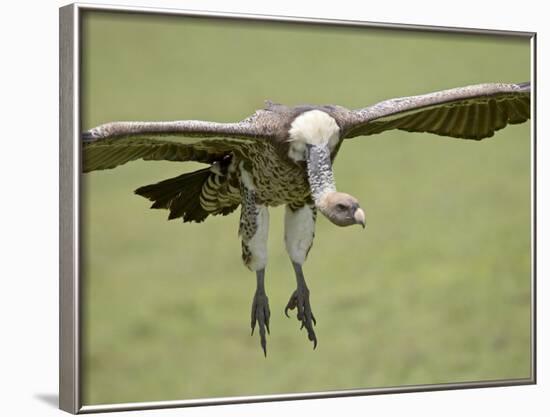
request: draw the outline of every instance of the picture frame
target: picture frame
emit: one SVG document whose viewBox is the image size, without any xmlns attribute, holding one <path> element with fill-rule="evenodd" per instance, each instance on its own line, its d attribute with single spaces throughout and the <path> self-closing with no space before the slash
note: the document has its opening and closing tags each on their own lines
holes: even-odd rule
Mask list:
<svg viewBox="0 0 550 417">
<path fill-rule="evenodd" d="M 317 24 L 326 27 L 343 27 L 389 29 L 436 34 L 445 33 L 522 37 L 531 41 L 531 83 L 536 86 L 536 79 L 533 68 L 536 34 L 532 33 L 456 28 L 442 28 L 380 23 L 328 20 L 189 11 L 147 8 L 75 4 L 60 8 L 60 408 L 71 413 L 132 410 L 206 405 L 349 396 L 406 392 L 410 392 L 532 384 L 536 382 L 535 311 L 536 273 L 534 259 L 536 240 L 534 225 L 536 221 L 535 204 L 535 160 L 534 156 L 530 167 L 531 179 L 531 255 L 530 340 L 531 352 L 529 377 L 494 380 L 449 383 L 349 389 L 314 392 L 265 395 L 248 395 L 201 399 L 177 399 L 165 401 L 146 401 L 111 404 L 82 404 L 82 331 L 81 324 L 83 288 L 81 277 L 82 249 L 81 245 L 82 215 L 82 152 L 80 139 L 82 130 L 82 87 L 81 82 L 82 38 L 82 17 L 86 12 L 100 12 L 128 13 L 145 16 L 195 17 L 239 21 L 244 25 L 250 22 Z M 536 132 L 531 124 L 531 153 L 536 156 Z M 531 120 L 536 118 L 536 108 L 531 105 Z"/>
</svg>

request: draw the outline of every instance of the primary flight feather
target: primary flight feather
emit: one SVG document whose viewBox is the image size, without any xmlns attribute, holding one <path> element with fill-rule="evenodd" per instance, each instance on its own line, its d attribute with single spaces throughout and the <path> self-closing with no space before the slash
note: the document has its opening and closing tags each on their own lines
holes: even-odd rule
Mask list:
<svg viewBox="0 0 550 417">
<path fill-rule="evenodd" d="M 410 132 L 427 132 L 449 137 L 478 140 L 489 137 L 509 124 L 523 123 L 530 118 L 530 83 L 509 84 L 493 83 L 462 87 L 416 96 L 391 99 L 362 109 L 350 110 L 338 105 L 307 105 L 291 107 L 268 102 L 265 107 L 244 120 L 234 123 L 220 123 L 190 120 L 166 122 L 114 122 L 101 125 L 83 133 L 83 172 L 113 168 L 134 160 L 194 161 L 209 164 L 207 168 L 139 188 L 134 192 L 153 201 L 152 208 L 169 209 L 169 219 L 181 218 L 185 221 L 201 222 L 211 215 L 227 215 L 241 205 L 239 232 L 242 240 L 242 258 L 246 266 L 256 273 L 257 286 L 252 305 L 251 320 L 252 333 L 258 323 L 261 347 L 266 354 L 266 334 L 269 330 L 270 309 L 264 286 L 265 267 L 267 263 L 268 206 L 286 205 L 285 220 L 285 245 L 295 271 L 297 286 L 284 311 L 297 309 L 297 316 L 315 347 L 317 343 L 309 294 L 302 268 L 313 242 L 317 209 L 338 227 L 358 224 L 365 227 L 365 213 L 354 196 L 336 191 L 332 164 L 344 139 L 375 134 L 394 129 Z"/>
</svg>

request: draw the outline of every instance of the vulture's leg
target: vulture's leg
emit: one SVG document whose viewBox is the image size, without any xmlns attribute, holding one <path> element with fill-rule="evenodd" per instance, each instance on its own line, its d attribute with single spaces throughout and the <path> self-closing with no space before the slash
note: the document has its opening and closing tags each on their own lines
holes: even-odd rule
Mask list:
<svg viewBox="0 0 550 417">
<path fill-rule="evenodd" d="M 253 299 L 251 313 L 251 327 L 253 335 L 256 324 L 258 324 L 260 339 L 260 344 L 266 356 L 266 329 L 269 334 L 269 327 L 270 311 L 268 302 L 268 298 L 265 292 L 264 283 L 265 268 L 267 263 L 267 245 L 269 218 L 268 206 L 257 204 L 256 199 L 256 194 L 251 183 L 247 183 L 248 187 L 243 182 L 242 189 L 242 203 L 239 233 L 242 239 L 242 258 L 244 263 L 250 270 L 255 272 L 257 281 L 256 290 Z"/>
<path fill-rule="evenodd" d="M 285 243 L 287 251 L 291 259 L 295 272 L 297 284 L 297 289 L 293 292 L 285 309 L 285 313 L 288 317 L 288 311 L 297 308 L 297 317 L 301 324 L 301 328 L 306 328 L 308 335 L 308 339 L 314 343 L 314 350 L 317 344 L 317 339 L 313 327 L 316 321 L 311 308 L 309 296 L 309 292 L 302 269 L 302 266 L 312 245 L 315 231 L 316 210 L 314 206 L 306 204 L 297 209 L 287 205 L 285 215 Z"/>
</svg>

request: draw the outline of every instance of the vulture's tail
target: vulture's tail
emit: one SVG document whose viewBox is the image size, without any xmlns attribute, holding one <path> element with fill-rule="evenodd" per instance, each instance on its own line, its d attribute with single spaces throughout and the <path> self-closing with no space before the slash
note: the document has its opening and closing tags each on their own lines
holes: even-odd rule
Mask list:
<svg viewBox="0 0 550 417">
<path fill-rule="evenodd" d="M 185 174 L 153 184 L 144 186 L 135 190 L 135 193 L 148 199 L 153 202 L 151 208 L 156 209 L 168 209 L 170 213 L 168 218 L 169 220 L 181 217 L 184 222 L 202 222 L 211 214 L 228 214 L 237 208 L 238 204 L 227 207 L 221 207 L 214 211 L 207 211 L 201 204 L 201 195 L 204 191 L 204 185 L 208 182 L 210 177 L 217 175 L 209 168 L 205 168 L 189 173 Z"/>
</svg>

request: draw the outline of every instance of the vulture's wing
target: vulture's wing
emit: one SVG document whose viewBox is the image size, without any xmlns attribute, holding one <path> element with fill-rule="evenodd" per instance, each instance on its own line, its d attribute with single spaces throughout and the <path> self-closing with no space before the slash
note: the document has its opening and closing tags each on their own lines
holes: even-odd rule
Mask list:
<svg viewBox="0 0 550 417">
<path fill-rule="evenodd" d="M 233 151 L 245 150 L 247 145 L 274 137 L 277 127 L 276 121 L 266 110 L 260 110 L 248 118 L 236 123 L 221 123 L 191 120 L 162 122 L 114 122 L 101 125 L 83 133 L 83 172 L 113 168 L 131 161 L 142 159 L 146 160 L 193 161 L 209 163 L 221 158 L 227 153 Z"/>
<path fill-rule="evenodd" d="M 510 124 L 516 124 L 524 122 L 530 118 L 530 82 L 516 84 L 508 84 L 496 83 L 475 85 L 445 90 L 423 95 L 399 98 L 384 101 L 371 106 L 350 112 L 344 123 L 344 137 L 349 138 L 364 135 L 371 135 L 394 129 L 412 132 L 427 132 L 450 137 L 478 140 L 493 136 L 494 132 Z"/>
</svg>

